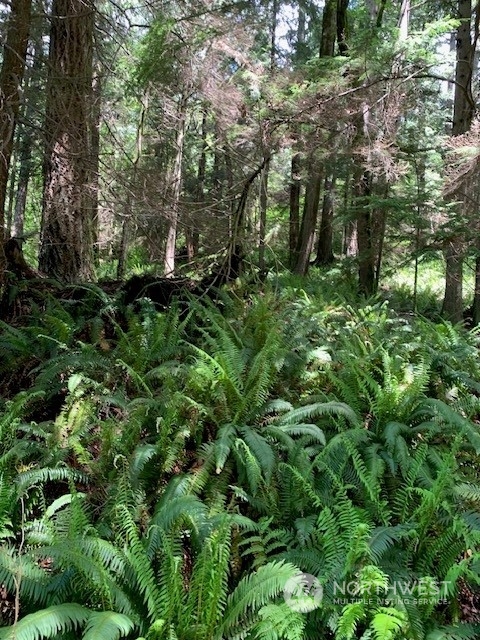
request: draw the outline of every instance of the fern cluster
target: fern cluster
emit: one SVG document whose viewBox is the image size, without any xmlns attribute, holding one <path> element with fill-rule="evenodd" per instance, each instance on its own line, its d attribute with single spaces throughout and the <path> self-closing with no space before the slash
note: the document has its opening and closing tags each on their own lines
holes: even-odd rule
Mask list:
<svg viewBox="0 0 480 640">
<path fill-rule="evenodd" d="M 0 367 L 25 367 L 21 392 L 2 401 L 0 419 L 0 582 L 5 594 L 0 638 L 90 638 L 140 640 L 350 640 L 432 640 L 479 637 L 475 619 L 465 619 L 462 592 L 477 598 L 480 580 L 480 487 L 477 476 L 480 436 L 478 427 L 480 370 L 477 360 L 477 334 L 419 318 L 406 322 L 381 302 L 356 307 L 317 295 L 312 288 L 282 290 L 278 282 L 260 293 L 220 294 L 216 303 L 192 299 L 187 315 L 174 308 L 160 314 L 148 300 L 118 315 L 114 302 L 93 288 L 80 300 L 51 301 L 45 315 L 34 314 L 25 327 L 2 326 L 0 345 L 8 354 Z M 285 597 L 287 583 L 311 574 L 321 587 L 322 600 L 306 612 L 294 609 Z"/>
</svg>

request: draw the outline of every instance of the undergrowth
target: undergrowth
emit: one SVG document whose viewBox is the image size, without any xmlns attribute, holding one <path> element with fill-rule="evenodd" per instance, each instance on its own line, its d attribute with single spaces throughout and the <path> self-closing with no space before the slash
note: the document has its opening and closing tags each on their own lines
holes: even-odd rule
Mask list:
<svg viewBox="0 0 480 640">
<path fill-rule="evenodd" d="M 218 294 L 216 303 L 192 298 L 187 308 L 158 312 L 149 299 L 128 310 L 93 288 L 81 305 L 52 299 L 20 324 L 0 326 L 2 397 L 0 408 L 0 596 L 2 600 L 0 638 L 127 638 L 133 640 L 307 639 L 444 640 L 479 637 L 477 599 L 480 587 L 480 486 L 476 475 L 480 450 L 480 373 L 477 332 L 419 316 L 399 315 L 381 298 L 355 304 L 348 287 L 337 284 L 345 275 L 329 271 L 323 280 L 283 278 Z M 303 574 L 312 574 L 323 597 L 292 606 L 284 597 L 288 585 L 301 583 Z"/>
</svg>

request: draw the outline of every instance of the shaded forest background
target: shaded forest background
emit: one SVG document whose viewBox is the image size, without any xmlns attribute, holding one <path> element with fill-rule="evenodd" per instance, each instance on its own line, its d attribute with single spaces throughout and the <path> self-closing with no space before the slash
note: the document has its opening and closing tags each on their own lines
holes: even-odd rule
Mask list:
<svg viewBox="0 0 480 640">
<path fill-rule="evenodd" d="M 311 264 L 327 265 L 344 256 L 348 270 L 357 269 L 357 291 L 368 296 L 376 292 L 387 270 L 410 264 L 416 292 L 419 264 L 437 258 L 445 261 L 444 315 L 455 322 L 463 319 L 463 268 L 475 276 L 473 314 L 475 324 L 479 319 L 480 263 L 477 259 L 478 209 L 476 92 L 478 12 L 470 3 L 427 2 L 411 8 L 410 3 L 328 1 L 324 4 L 312 2 L 154 2 L 140 6 L 65 0 L 48 5 L 16 0 L 5 11 L 3 31 L 4 50 L 0 82 L 2 142 L 0 185 L 3 239 L 19 238 L 29 264 L 41 274 L 67 283 L 117 277 L 151 267 L 160 275 L 203 273 L 208 265 L 240 255 L 262 273 L 274 266 L 305 275 Z M 17 244 L 7 249 L 5 259 L 21 247 Z"/>
</svg>

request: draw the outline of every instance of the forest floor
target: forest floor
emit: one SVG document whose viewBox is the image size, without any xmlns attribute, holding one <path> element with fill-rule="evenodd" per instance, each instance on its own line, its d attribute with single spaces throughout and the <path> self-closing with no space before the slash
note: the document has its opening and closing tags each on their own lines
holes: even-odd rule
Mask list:
<svg viewBox="0 0 480 640">
<path fill-rule="evenodd" d="M 210 288 L 207 295 L 181 286 L 181 299 L 156 300 L 155 284 L 147 297 L 125 298 L 125 288 L 86 285 L 61 291 L 21 292 L 9 322 L 0 322 L 0 585 L 1 638 L 74 638 L 120 638 L 219 640 L 240 637 L 274 640 L 373 638 L 377 640 L 479 638 L 480 608 L 480 484 L 477 476 L 480 451 L 480 368 L 478 331 L 453 326 L 439 319 L 440 297 L 433 264 L 421 269 L 414 313 L 412 272 L 397 272 L 375 299 L 358 301 L 349 269 L 342 265 L 301 279 L 286 274 L 270 275 L 263 281 L 239 279 L 222 288 Z M 298 611 L 285 597 L 287 581 L 308 573 L 322 586 L 323 601 Z M 335 597 L 339 582 L 355 585 L 349 599 Z"/>
</svg>

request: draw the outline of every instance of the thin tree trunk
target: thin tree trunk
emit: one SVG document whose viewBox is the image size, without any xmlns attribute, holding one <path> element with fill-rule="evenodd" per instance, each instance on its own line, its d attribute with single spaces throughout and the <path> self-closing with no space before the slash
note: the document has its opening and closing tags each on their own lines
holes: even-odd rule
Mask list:
<svg viewBox="0 0 480 640">
<path fill-rule="evenodd" d="M 94 256 L 95 264 L 98 265 L 100 256 L 99 251 L 99 165 L 100 141 L 101 104 L 102 84 L 102 80 L 100 66 L 97 61 L 94 75 L 92 79 L 92 101 L 89 120 L 90 140 L 90 173 L 89 182 L 92 234 Z"/>
<path fill-rule="evenodd" d="M 346 223 L 344 230 L 344 254 L 346 257 L 355 258 L 358 256 L 358 243 L 357 224 L 357 220 L 351 220 Z"/>
<path fill-rule="evenodd" d="M 477 220 L 476 232 L 475 236 L 474 247 L 476 256 L 475 261 L 474 293 L 472 308 L 472 319 L 474 327 L 480 325 L 480 232 L 480 221 Z M 474 194 L 474 205 L 477 211 L 480 204 L 480 177 L 478 174 L 475 178 L 475 182 L 473 190 Z"/>
<path fill-rule="evenodd" d="M 417 197 L 416 210 L 417 214 L 415 222 L 415 253 L 414 276 L 413 305 L 413 309 L 416 314 L 417 310 L 418 288 L 419 262 L 419 255 L 421 236 L 421 229 L 422 221 L 424 218 L 424 210 L 426 178 L 426 168 L 425 157 L 421 156 L 417 159 L 414 155 L 414 162 L 417 191 Z"/>
<path fill-rule="evenodd" d="M 168 226 L 165 253 L 164 270 L 166 277 L 171 277 L 174 275 L 175 263 L 175 253 L 181 191 L 182 187 L 182 169 L 184 150 L 187 104 L 188 101 L 186 91 L 182 96 L 180 100 L 178 112 L 178 122 L 176 140 L 176 153 L 172 172 L 171 187 L 171 211 L 168 220 Z"/>
<path fill-rule="evenodd" d="M 325 179 L 322 212 L 320 228 L 317 247 L 317 254 L 315 262 L 316 265 L 328 265 L 333 263 L 335 259 L 333 251 L 333 228 L 334 206 L 334 194 L 336 179 L 335 173 L 330 173 Z"/>
<path fill-rule="evenodd" d="M 303 7 L 299 2 L 298 11 L 297 34 L 295 45 L 295 50 L 293 59 L 296 64 L 301 64 L 305 61 L 306 57 L 305 43 L 306 27 L 306 15 Z"/>
<path fill-rule="evenodd" d="M 19 237 L 23 235 L 25 213 L 30 176 L 32 168 L 32 151 L 33 139 L 31 130 L 24 128 L 20 136 L 19 155 L 19 171 L 16 195 L 14 208 L 12 228 L 12 236 Z"/>
<path fill-rule="evenodd" d="M 137 127 L 136 138 L 136 149 L 132 169 L 131 186 L 127 184 L 127 191 L 124 216 L 122 228 L 117 269 L 117 278 L 120 279 L 124 278 L 126 271 L 129 243 L 130 245 L 130 240 L 133 217 L 132 201 L 133 187 L 136 185 L 138 168 L 142 156 L 143 144 L 143 135 L 145 119 L 148 108 L 149 98 L 147 93 L 143 98 Z"/>
<path fill-rule="evenodd" d="M 267 155 L 260 179 L 259 220 L 259 267 L 262 272 L 265 267 L 265 241 L 267 222 L 268 196 L 268 187 L 270 167 L 270 156 L 269 149 L 270 143 L 268 129 L 265 127 L 263 131 L 263 139 L 264 153 Z M 278 0 L 272 0 L 270 34 L 270 73 L 273 74 L 276 66 L 276 41 L 278 5 Z"/>
<path fill-rule="evenodd" d="M 196 195 L 196 207 L 200 216 L 204 215 L 205 199 L 205 187 L 207 156 L 207 135 L 208 131 L 207 122 L 207 115 L 204 110 L 202 117 L 201 135 L 202 144 L 198 161 Z M 191 260 L 197 255 L 199 244 L 199 236 L 198 223 L 194 220 L 187 225 L 186 238 L 188 259 Z"/>
<path fill-rule="evenodd" d="M 259 228 L 259 269 L 262 271 L 265 267 L 265 239 L 267 218 L 268 198 L 268 182 L 270 166 L 270 162 L 269 158 L 266 162 L 261 174 L 260 179 Z"/>
<path fill-rule="evenodd" d="M 301 174 L 302 166 L 302 158 L 299 148 L 299 139 L 301 132 L 300 126 L 296 126 L 293 133 L 294 139 L 293 150 L 291 160 L 291 175 L 289 201 L 289 266 L 293 269 L 295 265 L 297 257 L 297 249 L 299 241 L 300 221 L 300 203 L 302 184 L 302 178 Z M 299 2 L 298 9 L 298 21 L 297 26 L 295 60 L 300 65 L 304 62 L 305 54 L 306 17 L 304 7 Z"/>
<path fill-rule="evenodd" d="M 227 210 L 228 222 L 228 230 L 229 246 L 232 242 L 232 240 L 234 225 L 235 203 L 233 193 L 234 195 L 234 177 L 231 154 L 228 145 L 224 144 L 225 166 L 226 170 L 227 192 L 228 201 L 229 205 Z"/>
<path fill-rule="evenodd" d="M 342 249 L 342 254 L 347 257 L 357 257 L 358 252 L 357 237 L 357 228 L 355 220 L 349 220 L 345 222 L 343 230 Z M 347 173 L 344 180 L 343 197 L 343 208 L 345 212 L 351 210 L 351 197 L 350 193 L 351 187 L 351 176 L 350 167 L 348 164 Z"/>
<path fill-rule="evenodd" d="M 381 268 L 382 264 L 385 240 L 387 217 L 386 207 L 383 204 L 380 209 L 377 211 L 378 221 L 376 228 L 376 240 L 375 244 L 376 246 L 375 269 L 375 279 L 374 290 L 377 292 L 380 281 Z M 387 182 L 384 186 L 384 199 L 386 200 L 388 196 L 389 186 Z"/>
<path fill-rule="evenodd" d="M 476 328 L 480 323 L 480 242 L 477 242 L 477 256 L 475 262 L 475 272 L 474 295 L 472 313 L 473 319 L 472 317 L 473 324 Z"/>
<path fill-rule="evenodd" d="M 15 149 L 14 149 L 11 157 L 8 185 L 8 191 L 6 201 L 6 205 L 5 215 L 6 219 L 5 223 L 7 236 L 11 235 L 14 204 L 17 181 L 17 172 L 18 174 Z M 14 141 L 14 146 L 18 146 L 18 135 L 16 135 L 16 144 Z"/>
<path fill-rule="evenodd" d="M 314 162 L 307 180 L 304 209 L 300 231 L 296 262 L 294 268 L 294 273 L 301 275 L 306 275 L 308 271 L 310 257 L 313 247 L 315 232 L 317 221 L 321 187 L 323 179 L 322 171 Z"/>
<path fill-rule="evenodd" d="M 215 125 L 215 140 L 213 164 L 212 175 L 212 191 L 214 199 L 217 201 L 217 207 L 223 198 L 224 193 L 223 192 L 224 181 L 223 170 L 223 161 L 221 143 L 221 130 L 217 122 Z"/>
<path fill-rule="evenodd" d="M 299 241 L 300 223 L 300 207 L 301 185 L 301 154 L 297 152 L 292 155 L 291 164 L 290 202 L 289 217 L 289 263 L 292 267 L 295 265 L 297 256 L 296 252 Z"/>
<path fill-rule="evenodd" d="M 31 0 L 12 0 L 3 55 L 2 66 L 0 72 L 0 288 L 4 282 L 5 262 L 4 246 L 5 204 L 14 138 L 20 103 L 20 90 L 25 68 L 25 61 L 31 17 Z"/>
<path fill-rule="evenodd" d="M 34 144 L 34 129 L 29 123 L 35 118 L 36 104 L 36 97 L 40 88 L 35 81 L 44 63 L 44 55 L 42 47 L 36 43 L 30 54 L 33 61 L 31 68 L 26 68 L 26 75 L 24 85 L 24 107 L 21 120 L 25 121 L 20 125 L 18 133 L 18 162 L 19 168 L 13 213 L 12 228 L 12 236 L 21 237 L 24 231 L 24 223 L 29 183 L 33 166 L 32 159 Z"/>
<path fill-rule="evenodd" d="M 358 258 L 358 289 L 360 294 L 369 297 L 375 292 L 375 263 L 373 239 L 373 225 L 370 198 L 372 191 L 372 176 L 368 170 L 359 168 L 355 173 L 354 196 L 357 214 L 356 218 Z M 362 112 L 357 121 L 357 144 L 362 146 L 368 142 L 370 134 L 370 120 L 371 112 L 369 103 L 363 103 Z"/>
<path fill-rule="evenodd" d="M 369 197 L 371 193 L 372 178 L 368 172 L 364 172 L 356 186 L 356 191 L 358 211 L 356 220 L 357 224 L 358 266 L 359 286 L 359 293 L 367 297 L 371 296 L 375 291 L 375 264 L 374 251 L 372 239 L 372 226 L 371 213 L 369 203 Z"/>
<path fill-rule="evenodd" d="M 127 199 L 125 205 L 125 212 L 122 225 L 120 242 L 118 263 L 117 264 L 117 279 L 121 280 L 125 277 L 126 271 L 128 251 L 130 240 L 130 229 L 132 213 L 131 208 L 131 200 L 130 195 L 127 195 Z"/>
</svg>

